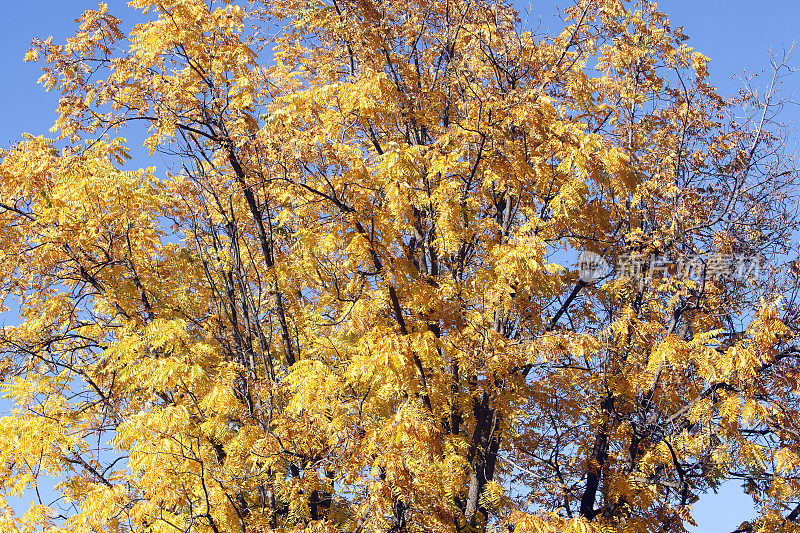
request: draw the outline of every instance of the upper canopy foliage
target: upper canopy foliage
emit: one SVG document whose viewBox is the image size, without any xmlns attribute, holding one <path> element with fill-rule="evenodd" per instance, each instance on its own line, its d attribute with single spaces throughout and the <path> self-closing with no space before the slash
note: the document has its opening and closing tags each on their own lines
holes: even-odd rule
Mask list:
<svg viewBox="0 0 800 533">
<path fill-rule="evenodd" d="M 546 35 L 527 29 L 510 3 L 478 0 L 132 0 L 150 18 L 125 35 L 105 5 L 83 14 L 78 31 L 64 44 L 36 40 L 26 59 L 43 61 L 42 85 L 60 95 L 54 140 L 29 137 L 2 153 L 0 168 L 0 290 L 20 318 L 0 330 L 2 390 L 14 405 L 0 421 L 0 493 L 37 502 L 17 517 L 0 497 L 2 531 L 204 532 L 315 531 L 323 532 L 612 531 L 684 531 L 696 499 L 728 479 L 740 479 L 762 512 L 747 528 L 791 532 L 800 511 L 800 433 L 797 263 L 788 262 L 798 177 L 774 121 L 785 64 L 777 60 L 765 94 L 746 92 L 727 102 L 707 82 L 706 61 L 649 1 L 581 0 L 565 12 L 563 32 Z M 615 275 L 591 282 L 573 268 L 579 250 L 655 267 L 653 257 L 672 266 L 636 272 L 619 261 Z M 119 132 L 136 137 L 145 125 L 153 168 L 122 172 L 127 150 Z M 769 264 L 760 276 L 724 276 L 723 270 L 744 256 Z M 54 483 L 57 500 L 36 499 L 36 487 Z M 674 266 L 691 260 L 693 277 Z"/>
</svg>

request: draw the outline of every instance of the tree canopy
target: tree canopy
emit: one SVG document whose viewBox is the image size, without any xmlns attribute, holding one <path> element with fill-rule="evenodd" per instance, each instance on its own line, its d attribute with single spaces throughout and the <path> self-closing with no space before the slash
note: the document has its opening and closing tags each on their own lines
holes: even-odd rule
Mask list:
<svg viewBox="0 0 800 533">
<path fill-rule="evenodd" d="M 504 0 L 131 0 L 148 19 L 126 33 L 105 5 L 85 13 L 65 44 L 37 39 L 25 59 L 42 63 L 41 85 L 59 95 L 53 139 L 28 136 L 0 153 L 0 290 L 9 310 L 20 315 L 0 330 L 0 386 L 10 406 L 0 421 L 0 494 L 35 502 L 21 511 L 0 497 L 2 531 L 187 533 L 280 532 L 682 532 L 692 523 L 692 504 L 727 481 L 739 482 L 760 510 L 740 531 L 800 531 L 800 451 L 798 265 L 793 256 L 798 174 L 777 119 L 786 61 L 775 57 L 767 84 L 724 100 L 708 81 L 707 58 L 686 45 L 687 36 L 649 1 L 579 0 L 564 12 L 563 29 L 545 34 Z M 125 170 L 132 149 L 149 152 L 152 168 Z M 54 484 L 54 502 L 36 488 Z"/>
</svg>

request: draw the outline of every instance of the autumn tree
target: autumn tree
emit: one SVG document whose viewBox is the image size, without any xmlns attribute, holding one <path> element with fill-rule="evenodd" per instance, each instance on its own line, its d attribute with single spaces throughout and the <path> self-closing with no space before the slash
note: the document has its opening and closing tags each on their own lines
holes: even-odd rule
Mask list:
<svg viewBox="0 0 800 533">
<path fill-rule="evenodd" d="M 84 14 L 67 42 L 35 41 L 26 59 L 42 63 L 41 85 L 59 96 L 53 139 L 29 136 L 2 152 L 0 167 L 0 289 L 12 314 L 0 332 L 2 390 L 10 406 L 0 421 L 0 493 L 33 502 L 26 510 L 0 499 L 0 527 L 7 532 L 436 532 L 685 531 L 696 501 L 728 480 L 743 484 L 761 512 L 740 531 L 800 531 L 800 361 L 797 264 L 792 255 L 798 176 L 776 117 L 787 63 L 776 57 L 768 85 L 723 100 L 708 82 L 707 58 L 686 45 L 686 37 L 649 1 L 580 0 L 564 12 L 564 30 L 547 35 L 529 27 L 509 3 L 478 0 L 131 0 L 148 19 L 126 34 L 105 5 Z M 153 167 L 125 171 L 129 149 L 149 152 Z M 578 271 L 577 254 L 606 260 L 611 268 Z M 55 502 L 36 489 L 54 484 Z"/>
</svg>

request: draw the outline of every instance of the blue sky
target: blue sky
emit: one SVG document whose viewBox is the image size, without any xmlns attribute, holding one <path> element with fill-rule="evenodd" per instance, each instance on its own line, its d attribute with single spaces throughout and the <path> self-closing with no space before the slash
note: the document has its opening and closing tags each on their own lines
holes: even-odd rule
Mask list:
<svg viewBox="0 0 800 533">
<path fill-rule="evenodd" d="M 789 46 L 793 40 L 800 40 L 800 3 L 795 0 L 760 0 L 756 3 L 749 0 L 662 0 L 658 5 L 669 14 L 674 26 L 684 26 L 691 37 L 690 44 L 711 58 L 711 77 L 724 93 L 731 93 L 739 87 L 730 75 L 744 67 L 760 67 L 768 64 L 767 47 Z M 0 146 L 5 146 L 19 138 L 20 131 L 46 135 L 54 117 L 53 111 L 57 96 L 53 93 L 47 94 L 35 83 L 41 73 L 37 64 L 21 62 L 31 37 L 52 35 L 55 41 L 61 41 L 70 34 L 75 25 L 73 21 L 83 10 L 97 5 L 95 0 L 0 0 L 3 16 L 0 20 L 0 108 L 2 112 L 0 123 Z M 570 0 L 515 0 L 520 8 L 535 15 L 541 13 L 545 28 L 555 11 L 554 4 L 566 4 Z M 109 0 L 111 12 L 127 22 L 132 12 L 124 0 Z M 788 110 L 795 123 L 800 123 L 800 109 Z"/>
<path fill-rule="evenodd" d="M 669 14 L 673 26 L 685 26 L 691 45 L 712 59 L 710 66 L 713 81 L 723 94 L 734 94 L 740 85 L 732 75 L 746 68 L 757 70 L 768 65 L 767 49 L 789 47 L 794 40 L 800 40 L 800 2 L 793 0 L 662 0 L 659 4 L 661 9 Z M 94 0 L 0 0 L 3 16 L 0 20 L 0 125 L 0 147 L 5 147 L 19 138 L 21 132 L 47 135 L 53 119 L 57 95 L 46 93 L 35 83 L 40 74 L 39 65 L 21 62 L 31 38 L 52 35 L 55 41 L 62 41 L 74 28 L 73 20 L 85 9 L 97 6 Z M 696 505 L 696 517 L 703 533 L 729 532 L 753 513 L 751 500 L 734 483 L 721 488 L 719 495 L 710 495 Z M 517 0 L 520 7 L 534 14 L 541 13 L 545 28 L 553 13 L 555 0 Z M 126 21 L 131 20 L 130 11 L 123 0 L 110 0 L 111 12 Z M 800 125 L 800 105 L 786 109 L 786 119 L 796 126 Z M 794 90 L 800 93 L 800 73 L 785 87 L 787 97 Z M 800 50 L 792 63 L 800 68 Z"/>
</svg>

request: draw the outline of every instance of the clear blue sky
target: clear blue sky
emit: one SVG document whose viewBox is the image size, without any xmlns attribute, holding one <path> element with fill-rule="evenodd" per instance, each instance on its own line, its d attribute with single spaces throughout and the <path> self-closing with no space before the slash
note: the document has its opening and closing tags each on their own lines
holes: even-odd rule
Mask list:
<svg viewBox="0 0 800 533">
<path fill-rule="evenodd" d="M 662 0 L 659 4 L 661 9 L 669 14 L 674 26 L 685 26 L 691 45 L 712 59 L 710 67 L 712 78 L 723 94 L 733 94 L 740 86 L 731 75 L 745 67 L 758 69 L 769 64 L 766 48 L 788 46 L 795 40 L 800 41 L 800 2 L 793 0 Z M 0 24 L 0 147 L 5 147 L 19 138 L 21 132 L 47 135 L 53 119 L 57 95 L 44 93 L 35 83 L 40 74 L 39 65 L 21 63 L 31 37 L 52 35 L 55 41 L 62 41 L 74 28 L 73 20 L 85 9 L 97 6 L 94 0 L 0 0 L 3 15 Z M 753 514 L 751 500 L 733 483 L 722 488 L 718 495 L 707 497 L 696 505 L 698 523 L 703 533 L 727 533 Z M 534 14 L 541 13 L 545 25 L 554 11 L 555 0 L 517 0 L 519 7 L 524 6 Z M 111 12 L 125 21 L 132 21 L 124 0 L 110 0 Z M 800 126 L 800 107 L 787 109 L 786 116 L 796 126 Z M 800 73 L 786 90 L 800 92 Z M 800 67 L 800 49 L 793 64 Z"/>
</svg>

